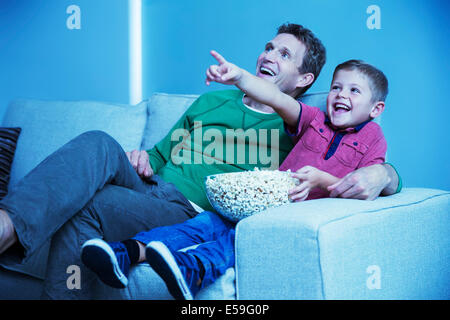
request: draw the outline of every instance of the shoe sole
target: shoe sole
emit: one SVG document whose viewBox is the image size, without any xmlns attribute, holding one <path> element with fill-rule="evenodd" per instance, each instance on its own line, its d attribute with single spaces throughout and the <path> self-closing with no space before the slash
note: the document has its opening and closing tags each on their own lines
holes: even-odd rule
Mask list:
<svg viewBox="0 0 450 320">
<path fill-rule="evenodd" d="M 81 258 L 82 262 L 91 270 L 97 274 L 101 281 L 110 286 L 116 288 L 125 288 L 128 284 L 128 279 L 121 271 L 116 257 L 114 252 L 106 242 L 100 239 L 92 239 L 85 242 L 82 247 Z"/>
<path fill-rule="evenodd" d="M 193 297 L 179 268 L 171 252 L 162 242 L 152 241 L 146 246 L 146 257 L 147 261 L 153 269 L 165 282 L 169 292 L 176 300 L 193 300 Z"/>
</svg>

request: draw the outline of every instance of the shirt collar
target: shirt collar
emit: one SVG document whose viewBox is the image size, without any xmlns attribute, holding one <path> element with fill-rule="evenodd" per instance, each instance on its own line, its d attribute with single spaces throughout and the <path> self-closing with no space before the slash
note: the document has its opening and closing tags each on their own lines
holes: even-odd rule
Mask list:
<svg viewBox="0 0 450 320">
<path fill-rule="evenodd" d="M 365 125 L 371 121 L 371 119 L 368 120 L 360 124 L 355 127 L 348 128 L 344 129 L 338 129 L 334 128 L 328 116 L 329 115 L 325 115 L 325 119 L 324 123 L 330 127 L 334 130 L 341 131 L 348 133 L 355 132 L 359 132 Z"/>
</svg>

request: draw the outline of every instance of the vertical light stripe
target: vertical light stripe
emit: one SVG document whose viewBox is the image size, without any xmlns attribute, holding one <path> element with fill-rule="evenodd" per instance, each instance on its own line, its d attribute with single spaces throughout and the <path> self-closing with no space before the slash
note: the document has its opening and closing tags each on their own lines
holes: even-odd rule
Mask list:
<svg viewBox="0 0 450 320">
<path fill-rule="evenodd" d="M 128 0 L 129 8 L 129 104 L 136 104 L 142 101 L 142 4 L 141 0 Z"/>
</svg>

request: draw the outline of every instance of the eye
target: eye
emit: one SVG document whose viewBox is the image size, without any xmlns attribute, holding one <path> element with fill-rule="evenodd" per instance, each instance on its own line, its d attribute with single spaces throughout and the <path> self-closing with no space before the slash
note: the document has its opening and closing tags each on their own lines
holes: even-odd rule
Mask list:
<svg viewBox="0 0 450 320">
<path fill-rule="evenodd" d="M 273 46 L 271 44 L 267 44 L 265 48 L 265 51 L 268 52 L 273 50 Z"/>
<path fill-rule="evenodd" d="M 341 88 L 337 85 L 332 85 L 331 88 L 332 91 L 337 91 Z"/>
<path fill-rule="evenodd" d="M 351 91 L 353 93 L 358 93 L 359 95 L 360 91 L 358 88 L 352 88 Z"/>
<path fill-rule="evenodd" d="M 290 58 L 290 54 L 286 51 L 282 51 L 281 53 L 281 57 L 284 59 L 288 59 Z"/>
</svg>

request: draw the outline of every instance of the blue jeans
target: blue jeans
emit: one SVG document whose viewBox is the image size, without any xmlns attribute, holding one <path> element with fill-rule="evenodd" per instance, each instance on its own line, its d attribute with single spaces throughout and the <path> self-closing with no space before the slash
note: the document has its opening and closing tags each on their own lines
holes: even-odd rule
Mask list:
<svg viewBox="0 0 450 320">
<path fill-rule="evenodd" d="M 198 245 L 197 247 L 189 249 L 186 252 L 200 260 L 203 265 L 205 272 L 202 282 L 202 287 L 209 285 L 222 275 L 228 268 L 233 267 L 235 263 L 235 248 L 234 244 L 235 234 L 235 224 L 223 218 L 214 212 L 204 211 L 193 218 L 181 223 L 169 226 L 155 228 L 151 230 L 139 233 L 133 239 L 145 244 L 155 241 L 161 241 L 172 251 L 177 251 L 191 246 Z"/>
<path fill-rule="evenodd" d="M 8 212 L 12 220 L 20 243 L 0 255 L 0 265 L 7 269 L 44 279 L 44 298 L 64 299 L 69 298 L 91 298 L 97 284 L 97 277 L 80 262 L 80 246 L 87 240 L 93 238 L 102 238 L 108 241 L 117 241 L 131 237 L 140 231 L 181 222 L 198 214 L 173 184 L 164 181 L 156 175 L 144 181 L 138 175 L 129 162 L 124 150 L 113 138 L 101 131 L 90 131 L 75 138 L 49 156 L 21 180 L 0 203 L 0 207 Z M 68 266 L 79 266 L 81 273 L 81 289 L 69 289 L 66 282 L 71 274 L 67 274 Z M 8 293 L 0 291 L 0 298 L 7 298 Z M 17 288 L 18 292 L 24 288 Z"/>
</svg>

